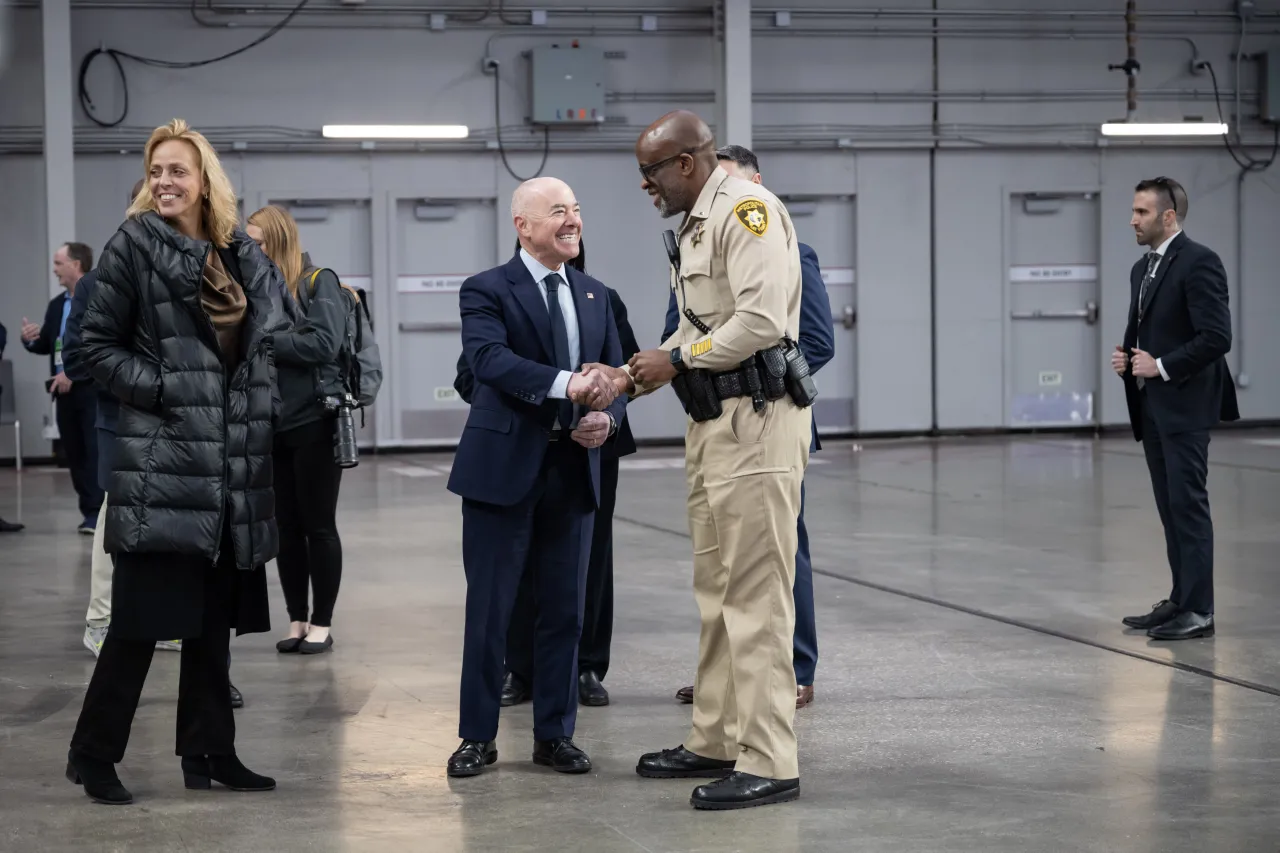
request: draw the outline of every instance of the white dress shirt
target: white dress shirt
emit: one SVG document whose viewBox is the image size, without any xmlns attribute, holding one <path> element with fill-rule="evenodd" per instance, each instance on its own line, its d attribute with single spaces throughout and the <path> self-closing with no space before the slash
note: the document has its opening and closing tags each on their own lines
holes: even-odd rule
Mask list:
<svg viewBox="0 0 1280 853">
<path fill-rule="evenodd" d="M 1158 246 L 1154 251 L 1159 257 L 1154 268 L 1151 269 L 1152 284 L 1167 251 L 1172 241 L 1182 232 L 1178 229 Z M 1156 358 L 1156 365 L 1161 376 L 1166 382 L 1170 380 L 1162 364 L 1162 359 Z M 1135 340 L 1135 346 L 1140 348 L 1140 343 Z M 1146 273 L 1144 270 L 1144 278 Z"/>
<path fill-rule="evenodd" d="M 581 364 L 580 334 L 575 305 L 567 274 L 563 263 L 555 270 L 547 268 L 522 247 L 520 251 L 520 257 L 536 283 L 545 306 L 549 296 L 544 279 L 553 273 L 560 275 L 562 283 L 558 288 L 558 303 L 565 322 L 570 358 L 573 365 Z M 561 370 L 548 392 L 548 397 L 558 399 L 566 399 L 568 384 L 572 375 L 571 371 Z"/>
</svg>

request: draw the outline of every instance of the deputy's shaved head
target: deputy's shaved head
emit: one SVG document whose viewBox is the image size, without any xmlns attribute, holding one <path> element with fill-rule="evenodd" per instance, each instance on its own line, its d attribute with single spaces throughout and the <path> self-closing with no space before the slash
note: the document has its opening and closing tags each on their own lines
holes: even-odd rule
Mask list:
<svg viewBox="0 0 1280 853">
<path fill-rule="evenodd" d="M 693 112 L 679 110 L 665 114 L 643 131 L 636 143 L 636 156 L 643 177 L 642 186 L 654 199 L 661 214 L 666 217 L 688 212 L 693 206 L 701 190 L 717 166 L 713 135 L 704 121 Z"/>
</svg>

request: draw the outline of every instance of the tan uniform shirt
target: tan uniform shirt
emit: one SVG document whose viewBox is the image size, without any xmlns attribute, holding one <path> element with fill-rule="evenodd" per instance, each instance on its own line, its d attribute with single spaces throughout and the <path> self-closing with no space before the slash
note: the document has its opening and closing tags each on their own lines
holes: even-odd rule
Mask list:
<svg viewBox="0 0 1280 853">
<path fill-rule="evenodd" d="M 668 351 L 681 346 L 683 361 L 690 369 L 703 368 L 716 372 L 735 369 L 751 354 L 779 343 L 785 334 L 798 340 L 801 291 L 801 272 L 798 244 L 790 216 L 779 199 L 760 185 L 734 177 L 718 166 L 705 184 L 695 204 L 683 220 L 678 237 L 681 262 L 679 273 L 672 269 L 672 281 L 681 315 L 677 331 L 659 347 Z M 713 332 L 705 335 L 685 315 L 687 307 Z M 659 385 L 637 383 L 636 396 L 654 391 Z"/>
</svg>

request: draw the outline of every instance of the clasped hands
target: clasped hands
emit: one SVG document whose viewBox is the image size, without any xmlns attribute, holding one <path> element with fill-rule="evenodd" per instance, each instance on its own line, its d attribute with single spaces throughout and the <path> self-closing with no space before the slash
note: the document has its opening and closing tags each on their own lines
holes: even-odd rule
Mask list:
<svg viewBox="0 0 1280 853">
<path fill-rule="evenodd" d="M 669 352 L 659 349 L 640 351 L 629 360 L 630 374 L 622 369 L 599 363 L 589 363 L 582 365 L 581 374 L 576 374 L 570 379 L 569 396 L 575 402 L 598 410 L 609 406 L 617 396 L 635 394 L 635 382 L 643 384 L 658 384 L 669 381 L 676 375 L 675 367 L 671 365 Z"/>
<path fill-rule="evenodd" d="M 1112 369 L 1119 375 L 1123 376 L 1128 366 L 1132 364 L 1132 374 L 1136 377 L 1149 379 L 1160 376 L 1159 368 L 1154 357 L 1142 350 L 1135 347 L 1131 359 L 1122 346 L 1117 346 L 1111 357 Z"/>
</svg>

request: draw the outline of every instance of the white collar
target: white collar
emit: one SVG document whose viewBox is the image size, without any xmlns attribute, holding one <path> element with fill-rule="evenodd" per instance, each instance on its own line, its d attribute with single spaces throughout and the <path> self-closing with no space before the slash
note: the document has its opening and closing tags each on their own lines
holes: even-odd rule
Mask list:
<svg viewBox="0 0 1280 853">
<path fill-rule="evenodd" d="M 1155 249 L 1155 252 L 1163 258 L 1172 242 L 1178 235 L 1182 233 L 1181 228 L 1162 242 L 1162 243 L 1159 247 Z"/>
<path fill-rule="evenodd" d="M 567 282 L 567 278 L 563 262 L 556 270 L 550 269 L 540 262 L 525 249 L 521 246 L 520 257 L 536 283 L 542 283 L 548 275 L 555 273 L 560 275 L 561 279 Z"/>
</svg>

